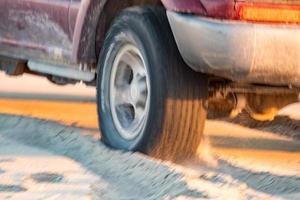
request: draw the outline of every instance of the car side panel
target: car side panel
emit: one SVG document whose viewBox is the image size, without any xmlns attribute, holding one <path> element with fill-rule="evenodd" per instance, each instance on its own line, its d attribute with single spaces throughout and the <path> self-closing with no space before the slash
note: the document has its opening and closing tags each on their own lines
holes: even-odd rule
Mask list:
<svg viewBox="0 0 300 200">
<path fill-rule="evenodd" d="M 68 15 L 69 15 L 69 0 L 1 0 L 0 3 L 0 54 L 6 56 L 27 59 L 48 59 L 67 60 L 70 56 L 72 41 L 72 34 L 70 31 Z"/>
<path fill-rule="evenodd" d="M 115 15 L 125 8 L 129 6 L 148 4 L 158 5 L 161 0 L 136 0 L 130 1 L 108 0 L 0 0 L 0 16 L 2 20 L 0 22 L 0 55 L 27 60 L 42 60 L 48 62 L 72 64 L 81 63 L 95 63 L 97 58 L 96 54 L 95 45 L 99 49 L 95 42 L 98 42 L 97 34 L 100 34 L 100 41 L 102 40 L 108 25 Z"/>
</svg>

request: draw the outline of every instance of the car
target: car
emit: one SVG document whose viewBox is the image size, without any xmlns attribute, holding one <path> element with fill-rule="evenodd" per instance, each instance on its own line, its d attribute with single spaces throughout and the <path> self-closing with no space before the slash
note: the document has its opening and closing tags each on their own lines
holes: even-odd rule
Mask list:
<svg viewBox="0 0 300 200">
<path fill-rule="evenodd" d="M 9 75 L 16 76 L 28 73 L 45 77 L 55 84 L 64 85 L 80 82 L 97 87 L 97 105 L 102 142 L 113 148 L 129 151 L 137 151 L 168 160 L 178 161 L 195 156 L 202 141 L 207 112 L 217 116 L 227 116 L 234 117 L 244 110 L 255 120 L 272 120 L 282 107 L 298 101 L 300 86 L 300 1 L 274 0 L 136 0 L 121 1 L 114 0 L 0 0 L 0 68 Z"/>
</svg>

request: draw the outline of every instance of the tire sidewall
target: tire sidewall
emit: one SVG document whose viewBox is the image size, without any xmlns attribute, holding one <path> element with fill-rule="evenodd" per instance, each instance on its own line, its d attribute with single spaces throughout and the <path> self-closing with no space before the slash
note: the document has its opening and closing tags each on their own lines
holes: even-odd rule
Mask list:
<svg viewBox="0 0 300 200">
<path fill-rule="evenodd" d="M 133 18 L 125 15 L 121 18 L 117 19 L 115 25 L 111 28 L 105 41 L 104 47 L 100 57 L 98 78 L 97 82 L 98 86 L 98 104 L 99 120 L 102 133 L 102 139 L 104 142 L 109 144 L 114 148 L 129 150 L 135 150 L 144 152 L 151 148 L 151 145 L 154 143 L 152 135 L 158 133 L 161 126 L 164 113 L 164 97 L 165 85 L 162 80 L 164 80 L 164 70 L 163 72 L 164 61 L 160 55 L 164 55 L 161 47 L 159 51 L 157 44 L 161 41 L 155 39 L 155 30 L 151 31 L 151 26 L 145 29 L 146 24 L 141 24 L 142 20 L 136 20 Z M 145 125 L 140 134 L 135 138 L 131 140 L 126 140 L 121 137 L 116 128 L 113 122 L 109 97 L 110 80 L 113 63 L 118 51 L 126 43 L 132 44 L 138 48 L 142 55 L 148 75 L 148 77 L 150 84 L 150 99 L 149 110 Z M 136 15 L 137 19 L 142 16 Z"/>
</svg>

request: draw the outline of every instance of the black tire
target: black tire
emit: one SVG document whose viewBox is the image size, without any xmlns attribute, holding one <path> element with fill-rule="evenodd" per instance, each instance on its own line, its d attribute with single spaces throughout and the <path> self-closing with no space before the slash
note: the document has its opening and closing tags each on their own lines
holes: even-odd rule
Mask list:
<svg viewBox="0 0 300 200">
<path fill-rule="evenodd" d="M 103 142 L 113 148 L 134 151 L 139 151 L 163 159 L 176 161 L 191 157 L 195 154 L 203 136 L 203 132 L 206 116 L 206 109 L 204 105 L 207 96 L 208 84 L 207 78 L 205 75 L 192 71 L 183 61 L 179 53 L 167 19 L 165 10 L 161 8 L 145 7 L 136 7 L 124 10 L 115 20 L 107 34 L 99 59 L 97 87 L 99 125 L 101 128 Z M 136 139 L 129 140 L 122 138 L 116 129 L 112 119 L 108 91 L 110 80 L 110 75 L 112 64 L 117 53 L 121 46 L 126 43 L 130 43 L 135 45 L 141 52 L 145 61 L 149 76 L 151 86 L 150 107 L 147 121 L 145 127 Z"/>
</svg>

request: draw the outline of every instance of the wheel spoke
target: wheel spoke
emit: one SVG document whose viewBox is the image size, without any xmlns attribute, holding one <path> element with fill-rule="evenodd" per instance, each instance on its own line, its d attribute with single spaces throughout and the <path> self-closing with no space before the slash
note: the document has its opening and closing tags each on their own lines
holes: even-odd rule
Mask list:
<svg viewBox="0 0 300 200">
<path fill-rule="evenodd" d="M 136 107 L 135 108 L 135 115 L 134 115 L 136 120 L 140 121 L 141 120 L 144 118 L 145 112 L 145 111 L 142 107 L 138 106 Z"/>
<path fill-rule="evenodd" d="M 143 77 L 139 82 L 139 87 L 142 94 L 146 93 L 147 91 L 147 86 L 146 77 Z"/>
<path fill-rule="evenodd" d="M 112 77 L 111 81 L 110 96 L 112 108 L 112 116 L 117 129 L 120 134 L 125 138 L 133 138 L 137 136 L 145 125 L 145 117 L 148 113 L 149 103 L 148 92 L 149 92 L 146 66 L 145 66 L 140 53 L 138 49 L 131 45 L 126 45 L 120 51 L 117 59 L 112 70 Z"/>
<path fill-rule="evenodd" d="M 138 82 L 147 80 L 146 79 L 146 74 L 145 69 L 139 66 L 135 66 L 137 67 L 133 67 L 133 81 Z"/>
<path fill-rule="evenodd" d="M 115 88 L 114 93 L 115 94 L 111 94 L 115 96 L 114 97 L 115 106 L 117 106 L 125 104 L 134 104 L 134 103 L 130 97 L 130 86 L 126 86 L 121 88 L 119 87 L 113 87 Z"/>
<path fill-rule="evenodd" d="M 143 64 L 142 62 L 137 56 L 130 52 L 128 52 L 124 53 L 124 55 L 122 61 L 132 68 L 143 68 Z"/>
</svg>

